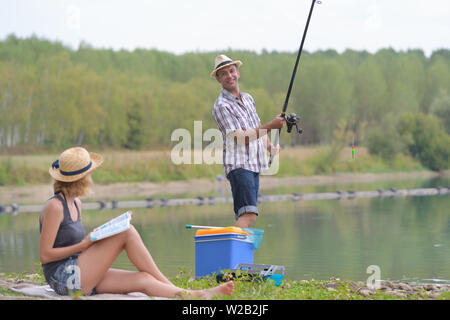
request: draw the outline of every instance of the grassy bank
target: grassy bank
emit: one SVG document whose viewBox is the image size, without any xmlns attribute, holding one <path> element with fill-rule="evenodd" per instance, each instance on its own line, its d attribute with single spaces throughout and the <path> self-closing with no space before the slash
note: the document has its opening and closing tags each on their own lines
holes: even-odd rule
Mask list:
<svg viewBox="0 0 450 320">
<path fill-rule="evenodd" d="M 235 289 L 232 295 L 227 297 L 221 296 L 214 297 L 215 299 L 244 300 L 431 300 L 450 300 L 450 286 L 422 285 L 415 286 L 404 283 L 394 283 L 387 281 L 382 281 L 379 289 L 370 289 L 362 282 L 335 279 L 325 280 L 284 280 L 279 287 L 270 282 L 262 282 L 257 280 L 249 281 L 243 277 L 234 281 Z M 21 283 L 29 283 L 40 285 L 46 285 L 42 273 L 38 272 L 30 274 L 0 274 L 0 299 L 33 299 L 33 297 L 27 296 L 15 292 L 9 288 Z M 193 280 L 192 276 L 180 268 L 178 274 L 170 280 L 179 287 L 189 289 L 202 289 L 209 288 L 218 285 L 214 277 L 206 277 L 200 280 Z"/>
<path fill-rule="evenodd" d="M 103 155 L 105 160 L 101 168 L 93 173 L 93 177 L 96 183 L 105 184 L 121 182 L 162 182 L 203 178 L 214 180 L 218 174 L 223 174 L 222 166 L 218 164 L 210 165 L 205 164 L 175 165 L 171 160 L 170 150 L 147 151 L 114 150 L 98 151 Z M 302 176 L 341 173 L 380 173 L 421 171 L 426 170 L 418 161 L 408 156 L 399 154 L 391 160 L 387 161 L 369 154 L 365 148 L 358 148 L 355 159 L 352 159 L 351 147 L 344 148 L 337 157 L 330 156 L 329 147 L 325 146 L 317 147 L 309 147 L 289 148 L 282 150 L 277 177 Z M 48 167 L 58 157 L 59 153 L 39 153 L 27 155 L 13 155 L 3 152 L 0 156 L 0 185 L 7 186 L 17 186 L 49 183 Z"/>
</svg>

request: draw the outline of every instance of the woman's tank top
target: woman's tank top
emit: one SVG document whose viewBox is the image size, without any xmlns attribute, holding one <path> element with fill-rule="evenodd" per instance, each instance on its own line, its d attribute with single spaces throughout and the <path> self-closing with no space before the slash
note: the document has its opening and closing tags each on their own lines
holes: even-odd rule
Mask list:
<svg viewBox="0 0 450 320">
<path fill-rule="evenodd" d="M 76 221 L 72 220 L 65 196 L 61 193 L 63 197 L 57 192 L 53 197 L 49 199 L 56 198 L 62 202 L 63 208 L 63 212 L 64 216 L 63 220 L 60 225 L 54 243 L 53 248 L 56 248 L 70 246 L 76 244 L 80 242 L 84 239 L 85 235 L 84 227 L 81 221 L 80 215 L 80 211 L 75 201 L 74 203 L 78 213 L 78 217 Z M 47 282 L 55 272 L 58 267 L 62 264 L 66 262 L 70 258 L 75 258 L 81 253 L 77 253 L 69 257 L 59 260 L 50 262 L 42 265 L 44 275 Z M 39 219 L 39 224 L 40 234 L 42 231 L 42 224 Z"/>
</svg>

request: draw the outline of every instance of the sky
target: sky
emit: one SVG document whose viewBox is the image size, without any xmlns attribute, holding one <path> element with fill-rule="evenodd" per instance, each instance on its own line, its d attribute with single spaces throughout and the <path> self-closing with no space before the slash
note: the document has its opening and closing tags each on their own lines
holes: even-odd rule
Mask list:
<svg viewBox="0 0 450 320">
<path fill-rule="evenodd" d="M 105 48 L 133 50 L 137 48 L 157 49 L 179 54 L 187 52 L 207 52 L 231 49 L 261 52 L 261 50 L 294 52 L 298 49 L 312 0 L 111 0 L 0 0 L 0 40 L 12 33 L 21 38 L 33 35 L 50 40 L 57 40 L 75 50 L 82 41 L 96 48 Z M 390 47 L 396 50 L 422 49 L 428 57 L 433 51 L 442 48 L 450 49 L 450 0 L 322 0 L 321 4 L 315 5 L 304 49 L 310 52 L 332 49 L 342 52 L 347 49 L 366 50 L 373 53 L 382 48 Z"/>
</svg>

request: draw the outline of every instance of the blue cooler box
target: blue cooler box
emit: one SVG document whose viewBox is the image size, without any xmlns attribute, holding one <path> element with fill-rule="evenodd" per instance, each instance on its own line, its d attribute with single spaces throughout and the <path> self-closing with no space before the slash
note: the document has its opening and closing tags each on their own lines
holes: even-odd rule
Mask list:
<svg viewBox="0 0 450 320">
<path fill-rule="evenodd" d="M 253 264 L 253 244 L 248 241 L 248 235 L 241 228 L 233 227 L 225 227 L 227 228 L 203 229 L 197 231 L 195 237 L 195 270 L 196 278 L 208 275 L 219 274 L 222 270 L 235 268 L 237 264 L 242 263 Z"/>
</svg>

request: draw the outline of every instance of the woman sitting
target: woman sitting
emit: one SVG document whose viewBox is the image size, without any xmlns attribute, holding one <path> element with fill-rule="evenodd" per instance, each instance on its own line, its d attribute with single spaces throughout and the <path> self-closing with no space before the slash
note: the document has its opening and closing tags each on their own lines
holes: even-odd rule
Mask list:
<svg viewBox="0 0 450 320">
<path fill-rule="evenodd" d="M 88 194 L 92 181 L 90 173 L 102 164 L 103 160 L 102 156 L 88 151 L 80 146 L 65 150 L 49 169 L 49 173 L 54 179 L 54 196 L 48 200 L 39 218 L 41 235 L 39 247 L 44 276 L 48 283 L 58 294 L 67 295 L 71 292 L 80 291 L 85 295 L 91 295 L 97 293 L 118 293 L 141 292 L 151 296 L 166 297 L 170 298 L 180 296 L 210 298 L 217 294 L 230 295 L 235 287 L 232 281 L 213 288 L 202 290 L 188 290 L 177 287 L 166 278 L 158 268 L 136 229 L 132 225 L 128 230 L 104 239 L 94 242 L 90 241 L 90 234 L 86 235 L 81 219 L 81 202 L 78 197 Z M 128 257 L 138 271 L 119 270 L 110 267 L 122 250 L 126 251 Z"/>
</svg>

